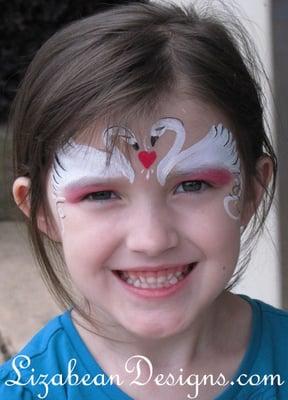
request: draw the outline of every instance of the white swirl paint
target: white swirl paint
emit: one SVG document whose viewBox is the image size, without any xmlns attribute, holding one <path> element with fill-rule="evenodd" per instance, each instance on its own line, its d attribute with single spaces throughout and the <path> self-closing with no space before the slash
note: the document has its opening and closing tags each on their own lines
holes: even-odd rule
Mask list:
<svg viewBox="0 0 288 400">
<path fill-rule="evenodd" d="M 236 220 L 240 219 L 240 214 L 239 205 L 241 196 L 242 188 L 242 180 L 240 172 L 238 175 L 236 172 L 234 182 L 231 193 L 227 196 L 225 196 L 224 201 L 224 207 L 229 216 L 233 219 Z M 233 208 L 233 202 L 235 211 L 236 209 L 237 215 L 234 215 L 230 209 L 232 205 Z"/>
</svg>

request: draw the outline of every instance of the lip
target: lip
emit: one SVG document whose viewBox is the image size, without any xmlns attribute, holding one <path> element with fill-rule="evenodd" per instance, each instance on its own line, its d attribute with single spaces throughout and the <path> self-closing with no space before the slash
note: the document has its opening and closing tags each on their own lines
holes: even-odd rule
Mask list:
<svg viewBox="0 0 288 400">
<path fill-rule="evenodd" d="M 191 263 L 179 264 L 168 264 L 170 265 L 165 264 L 156 266 L 142 266 L 127 268 L 119 268 L 116 270 L 113 271 L 121 271 L 129 273 L 130 272 L 160 272 L 165 270 L 176 269 L 176 268 L 183 269 L 187 267 L 187 265 L 192 265 L 193 263 L 189 262 Z"/>
<path fill-rule="evenodd" d="M 192 266 L 192 269 L 185 278 L 179 281 L 174 285 L 167 288 L 166 287 L 160 288 L 151 288 L 147 289 L 139 288 L 130 285 L 120 278 L 116 271 L 112 271 L 117 280 L 122 287 L 127 293 L 132 294 L 135 298 L 135 296 L 142 299 L 160 299 L 167 298 L 183 290 L 185 286 L 189 283 L 194 270 L 198 263 L 197 262 L 188 264 L 184 266 Z M 138 272 L 142 270 L 137 269 Z M 147 271 L 147 266 L 145 270 Z"/>
</svg>

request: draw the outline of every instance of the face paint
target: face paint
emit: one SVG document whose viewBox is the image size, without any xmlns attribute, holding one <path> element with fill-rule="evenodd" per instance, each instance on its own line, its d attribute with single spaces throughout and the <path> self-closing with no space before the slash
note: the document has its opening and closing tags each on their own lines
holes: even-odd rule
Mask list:
<svg viewBox="0 0 288 400">
<path fill-rule="evenodd" d="M 109 166 L 106 165 L 107 157 L 107 153 L 90 146 L 82 145 L 73 142 L 57 153 L 56 164 L 54 168 L 57 172 L 57 177 L 54 173 L 53 186 L 56 192 L 63 192 L 64 188 L 80 180 L 92 180 L 101 182 L 105 179 L 114 179 L 126 177 L 131 184 L 134 180 L 135 174 L 130 164 L 123 154 L 115 147 L 112 153 Z"/>
<path fill-rule="evenodd" d="M 168 130 L 175 132 L 176 137 L 173 145 L 165 157 L 158 163 L 157 170 L 157 177 L 162 187 L 165 183 L 167 178 L 172 169 L 179 173 L 188 173 L 196 169 L 211 167 L 229 170 L 235 177 L 234 185 L 231 192 L 224 200 L 224 207 L 229 216 L 235 219 L 239 219 L 239 211 L 236 217 L 230 210 L 231 202 L 238 203 L 240 199 L 241 188 L 240 165 L 240 159 L 238 155 L 236 142 L 233 138 L 232 133 L 221 124 L 217 126 L 213 126 L 205 137 L 185 150 L 181 151 L 185 142 L 186 134 L 183 123 L 179 119 L 171 118 L 162 118 L 153 125 L 151 132 L 151 142 L 153 147 L 158 138 L 164 134 Z"/>
<path fill-rule="evenodd" d="M 182 120 L 170 117 L 161 119 L 152 126 L 150 137 L 152 148 L 158 140 L 167 130 L 175 132 L 176 137 L 173 145 L 166 155 L 157 165 L 157 178 L 160 184 L 164 185 L 169 174 L 173 170 L 177 174 L 184 174 L 199 170 L 209 170 L 220 171 L 228 170 L 235 178 L 234 185 L 231 192 L 224 200 L 224 206 L 229 216 L 236 220 L 240 215 L 235 216 L 230 209 L 230 204 L 239 202 L 241 189 L 240 162 L 235 141 L 231 132 L 220 124 L 212 127 L 208 133 L 203 139 L 182 151 L 186 137 L 185 129 Z M 135 178 L 135 173 L 130 163 L 118 148 L 114 146 L 109 165 L 106 165 L 107 155 L 105 151 L 71 141 L 57 153 L 53 167 L 52 176 L 54 196 L 59 217 L 62 221 L 65 216 L 63 209 L 63 205 L 66 200 L 65 189 L 76 185 L 96 185 L 107 179 L 126 177 L 132 184 Z M 112 126 L 102 132 L 102 141 L 110 147 L 115 134 L 131 146 L 137 153 L 138 159 L 147 171 L 147 180 L 154 171 L 150 168 L 157 159 L 157 152 L 149 151 L 145 144 L 145 151 L 138 151 L 140 147 L 133 132 L 127 128 L 119 126 Z M 70 189 L 70 200 L 77 198 L 77 191 L 72 194 Z"/>
<path fill-rule="evenodd" d="M 233 174 L 229 171 L 224 169 L 210 168 L 207 168 L 203 169 L 198 169 L 192 172 L 187 175 L 185 173 L 185 181 L 205 181 L 212 185 L 216 187 L 220 187 L 226 185 L 227 185 L 231 182 L 233 178 Z M 181 178 L 182 181 L 183 179 L 183 174 L 180 174 Z M 177 174 L 174 176 L 177 177 Z"/>
<path fill-rule="evenodd" d="M 130 163 L 115 145 L 114 146 L 109 165 L 107 167 L 107 155 L 106 151 L 100 150 L 90 146 L 82 145 L 78 144 L 71 140 L 71 141 L 58 151 L 55 157 L 52 169 L 52 178 L 53 196 L 55 201 L 57 212 L 61 222 L 62 232 L 64 229 L 63 220 L 65 216 L 63 208 L 66 198 L 63 194 L 65 193 L 65 188 L 70 187 L 80 182 L 84 183 L 88 181 L 95 182 L 100 182 L 106 179 L 114 179 L 126 177 L 131 184 L 134 180 L 135 174 Z M 103 142 L 111 146 L 113 136 L 117 132 L 120 138 L 132 146 L 136 150 L 140 149 L 135 136 L 130 130 L 122 127 L 111 127 L 104 130 L 102 134 Z"/>
<path fill-rule="evenodd" d="M 53 192 L 53 196 L 56 206 L 57 213 L 60 221 L 62 234 L 64 231 L 64 224 L 63 220 L 65 217 L 64 211 L 63 209 L 63 205 L 65 201 L 65 198 L 60 196 L 58 196 L 54 193 Z"/>
<path fill-rule="evenodd" d="M 173 168 L 176 172 L 185 173 L 195 169 L 212 166 L 227 169 L 233 173 L 240 173 L 240 161 L 238 155 L 235 141 L 233 140 L 232 133 L 220 124 L 217 127 L 213 126 L 206 136 L 201 140 L 185 150 L 181 151 L 185 141 L 186 135 L 183 123 L 180 120 L 172 118 L 160 119 L 152 128 L 151 133 L 151 139 L 152 145 L 155 145 L 156 140 L 168 130 L 175 132 L 176 137 L 173 145 L 165 157 L 158 163 L 157 170 L 157 176 L 159 183 L 163 186 L 169 173 Z"/>
<path fill-rule="evenodd" d="M 240 219 L 240 214 L 241 212 L 239 208 L 239 204 L 241 196 L 242 181 L 240 173 L 238 174 L 234 174 L 235 177 L 233 186 L 230 194 L 224 198 L 224 207 L 226 211 L 230 217 L 236 220 Z M 233 206 L 234 204 L 234 210 L 236 210 L 236 212 L 230 210 L 231 206 Z"/>
<path fill-rule="evenodd" d="M 108 128 L 103 131 L 102 136 L 103 143 L 109 146 L 111 146 L 111 145 L 113 141 L 113 136 L 117 136 L 118 137 L 125 142 L 132 146 L 134 150 L 138 151 L 139 149 L 139 145 L 136 138 L 134 133 L 129 128 L 116 125 Z"/>
</svg>

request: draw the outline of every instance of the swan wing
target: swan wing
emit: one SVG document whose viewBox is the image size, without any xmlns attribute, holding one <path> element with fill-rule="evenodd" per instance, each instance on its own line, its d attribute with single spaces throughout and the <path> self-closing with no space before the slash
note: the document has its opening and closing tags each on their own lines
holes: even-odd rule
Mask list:
<svg viewBox="0 0 288 400">
<path fill-rule="evenodd" d="M 178 155 L 174 161 L 174 165 L 180 172 L 185 172 L 195 168 L 203 167 L 207 165 L 212 165 L 229 169 L 233 173 L 240 173 L 240 160 L 238 155 L 236 142 L 231 132 L 221 124 L 216 126 L 213 126 L 204 138 L 190 147 L 184 150 Z"/>
<path fill-rule="evenodd" d="M 122 153 L 115 146 L 111 157 L 109 165 L 107 165 L 107 154 L 104 150 L 100 150 L 90 146 L 78 144 L 71 140 L 70 142 L 57 152 L 54 163 L 52 176 L 54 191 L 57 192 L 64 186 L 85 176 L 85 179 L 89 180 L 97 177 L 118 178 L 124 176 L 132 183 L 135 177 L 135 173 L 130 163 Z"/>
</svg>

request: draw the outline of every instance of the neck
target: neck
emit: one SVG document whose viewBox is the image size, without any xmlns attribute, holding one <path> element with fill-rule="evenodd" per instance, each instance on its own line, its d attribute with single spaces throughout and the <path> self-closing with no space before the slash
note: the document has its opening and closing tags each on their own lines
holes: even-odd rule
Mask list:
<svg viewBox="0 0 288 400">
<path fill-rule="evenodd" d="M 186 330 L 169 337 L 153 338 L 145 338 L 136 336 L 118 327 L 110 332 L 106 331 L 106 335 L 101 336 L 90 332 L 94 328 L 88 327 L 89 331 L 82 326 L 88 323 L 82 320 L 81 326 L 78 322 L 79 316 L 74 320 L 77 330 L 92 354 L 100 363 L 103 368 L 109 371 L 111 364 L 117 365 L 119 370 L 124 369 L 125 364 L 130 357 L 138 355 L 143 356 L 151 362 L 154 371 L 162 371 L 170 372 L 178 370 L 182 368 L 185 370 L 198 363 L 198 360 L 205 359 L 206 354 L 211 354 L 214 348 L 218 346 L 219 339 L 223 340 L 223 319 L 228 317 L 221 311 L 224 299 L 221 295 L 215 303 L 202 312 L 202 315 L 189 326 Z M 108 339 L 115 336 L 116 331 L 118 336 L 114 340 Z M 223 296 L 233 296 L 228 293 Z"/>
</svg>

